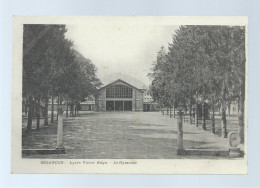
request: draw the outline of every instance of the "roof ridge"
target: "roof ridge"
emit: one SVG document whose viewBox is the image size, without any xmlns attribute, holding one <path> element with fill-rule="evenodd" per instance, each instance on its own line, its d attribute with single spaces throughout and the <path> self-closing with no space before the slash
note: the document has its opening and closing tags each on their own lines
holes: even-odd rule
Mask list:
<svg viewBox="0 0 260 188">
<path fill-rule="evenodd" d="M 120 78 L 112 82 L 110 82 L 110 83 L 105 85 L 98 90 L 101 90 L 109 86 L 114 84 L 119 81 L 120 81 L 126 84 L 127 85 L 128 85 L 142 92 L 143 92 L 143 89 L 140 89 L 125 81 Z"/>
</svg>

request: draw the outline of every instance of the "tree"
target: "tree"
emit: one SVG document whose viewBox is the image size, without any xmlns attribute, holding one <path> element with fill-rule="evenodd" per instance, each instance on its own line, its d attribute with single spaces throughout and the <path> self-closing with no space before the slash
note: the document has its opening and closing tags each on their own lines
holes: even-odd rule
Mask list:
<svg viewBox="0 0 260 188">
<path fill-rule="evenodd" d="M 227 136 L 226 125 L 226 109 L 229 102 L 233 101 L 243 93 L 245 89 L 244 87 L 245 73 L 245 36 L 243 27 L 216 26 L 212 26 L 207 28 L 207 39 L 208 43 L 205 47 L 205 54 L 209 56 L 210 59 L 209 64 L 212 64 L 212 70 L 209 72 L 216 76 L 210 76 L 216 80 L 214 80 L 216 91 L 212 92 L 215 96 L 219 96 L 218 99 L 220 101 L 222 110 L 222 136 L 225 137 Z M 242 88 L 243 92 L 240 92 Z M 220 90 L 220 93 L 216 92 Z"/>
<path fill-rule="evenodd" d="M 157 101 L 161 101 L 166 97 L 168 101 L 173 101 L 177 105 L 186 108 L 195 105 L 195 117 L 197 113 L 197 107 L 199 103 L 203 106 L 207 101 L 212 107 L 212 132 L 215 134 L 214 105 L 221 104 L 222 126 L 222 137 L 227 137 L 226 118 L 226 112 L 227 104 L 238 98 L 242 105 L 241 114 L 243 114 L 245 82 L 245 46 L 244 27 L 228 26 L 181 26 L 173 36 L 173 41 L 169 45 L 169 50 L 168 55 L 160 51 L 157 56 L 157 60 L 151 73 L 152 83 L 152 90 Z M 243 115 L 240 115 L 240 126 L 239 130 L 242 143 L 243 127 Z M 203 113 L 203 128 L 206 129 L 205 118 L 205 110 Z M 160 54 L 167 59 L 160 62 Z M 195 125 L 197 120 L 195 119 Z"/>
<path fill-rule="evenodd" d="M 32 126 L 33 108 L 37 108 L 37 127 L 39 127 L 39 111 L 41 102 L 45 103 L 44 115 L 45 117 L 45 125 L 48 125 L 48 106 L 50 97 L 52 98 L 58 98 L 58 104 L 61 104 L 63 100 L 77 101 L 78 102 L 82 99 L 91 94 L 97 94 L 97 87 L 101 84 L 99 80 L 96 76 L 96 68 L 91 62 L 73 49 L 73 42 L 65 38 L 65 34 L 67 31 L 65 25 L 41 25 L 31 24 L 29 25 L 24 25 L 23 46 L 23 96 L 28 102 L 29 108 L 27 130 L 30 131 Z M 53 119 L 53 111 L 52 113 L 52 121 Z"/>
<path fill-rule="evenodd" d="M 55 77 L 59 74 L 54 71 L 53 67 L 58 67 L 58 63 L 62 59 L 58 56 L 62 56 L 65 52 L 60 50 L 61 46 L 69 42 L 65 40 L 65 36 L 66 30 L 65 25 L 37 25 L 31 24 L 29 25 L 24 25 L 23 50 L 24 48 L 23 61 L 23 92 L 24 96 L 29 96 L 29 102 L 31 104 L 30 100 L 34 101 L 38 101 L 39 104 L 42 99 L 45 103 L 45 108 L 44 112 L 45 120 L 45 125 L 48 125 L 48 101 L 50 96 L 53 92 L 53 85 Z M 31 121 L 28 121 L 28 127 L 27 131 L 31 129 Z M 28 119 L 30 119 L 32 115 L 28 115 Z"/>
<path fill-rule="evenodd" d="M 79 52 L 75 51 L 73 51 L 73 52 L 75 56 L 75 65 L 74 63 L 75 69 L 74 67 L 75 72 L 70 71 L 68 74 L 67 78 L 68 80 L 64 83 L 67 83 L 68 89 L 67 96 L 67 100 L 71 107 L 71 110 L 76 110 L 76 104 L 84 100 L 87 96 L 92 95 L 96 96 L 98 94 L 98 90 L 97 89 L 101 84 L 100 80 L 97 78 L 96 73 L 97 70 L 95 66 L 91 61 L 91 60 L 87 59 L 80 54 Z"/>
<path fill-rule="evenodd" d="M 168 86 L 167 82 L 169 81 L 169 76 L 167 73 L 167 55 L 164 47 L 162 46 L 160 50 L 157 55 L 157 59 L 156 62 L 154 62 L 153 72 L 147 75 L 152 79 L 152 84 L 150 90 L 151 90 L 151 94 L 154 100 L 158 102 L 161 106 L 169 106 L 170 101 L 169 100 L 169 95 L 167 86 Z"/>
</svg>

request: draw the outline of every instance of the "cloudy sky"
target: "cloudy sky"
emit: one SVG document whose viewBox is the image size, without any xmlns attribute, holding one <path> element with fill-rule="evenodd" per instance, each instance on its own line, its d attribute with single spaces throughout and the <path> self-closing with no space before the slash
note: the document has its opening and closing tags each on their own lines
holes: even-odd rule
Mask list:
<svg viewBox="0 0 260 188">
<path fill-rule="evenodd" d="M 149 78 L 147 76 L 156 58 L 157 53 L 162 45 L 168 49 L 168 43 L 172 41 L 172 35 L 179 26 L 170 26 L 139 24 L 115 23 L 111 24 L 110 22 L 102 22 L 102 24 L 79 24 L 67 25 L 68 30 L 66 34 L 66 37 L 74 41 L 74 48 L 79 51 L 82 55 L 91 60 L 96 66 L 98 70 L 98 76 L 101 80 L 114 73 L 121 73 L 135 78 L 148 85 L 150 84 Z"/>
</svg>

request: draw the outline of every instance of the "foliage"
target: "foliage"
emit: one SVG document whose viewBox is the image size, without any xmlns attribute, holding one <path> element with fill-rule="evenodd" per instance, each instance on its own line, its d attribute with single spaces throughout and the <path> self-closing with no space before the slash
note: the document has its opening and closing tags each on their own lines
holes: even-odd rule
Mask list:
<svg viewBox="0 0 260 188">
<path fill-rule="evenodd" d="M 73 49 L 73 42 L 64 37 L 67 30 L 65 25 L 43 25 L 32 24 L 28 25 L 24 25 L 23 46 L 23 97 L 29 100 L 34 100 L 28 102 L 33 104 L 33 101 L 47 100 L 51 97 L 57 97 L 61 100 L 79 101 L 85 98 L 89 95 L 93 95 L 97 94 L 97 88 L 101 83 L 96 76 L 96 68 L 89 59 L 87 59 L 78 52 Z"/>
<path fill-rule="evenodd" d="M 207 102 L 213 104 L 220 103 L 224 111 L 227 103 L 238 98 L 244 98 L 245 80 L 245 28 L 241 26 L 180 26 L 173 36 L 172 43 L 169 44 L 168 53 L 163 49 L 158 52 L 156 61 L 152 71 L 149 75 L 152 80 L 151 88 L 153 97 L 158 101 L 164 104 L 168 101 L 172 101 L 177 106 L 185 106 L 193 104 Z"/>
</svg>

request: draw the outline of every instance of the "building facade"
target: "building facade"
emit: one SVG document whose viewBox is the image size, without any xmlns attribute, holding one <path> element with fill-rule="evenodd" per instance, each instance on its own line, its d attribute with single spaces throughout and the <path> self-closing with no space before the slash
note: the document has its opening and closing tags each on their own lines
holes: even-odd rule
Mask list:
<svg viewBox="0 0 260 188">
<path fill-rule="evenodd" d="M 145 96 L 143 96 L 144 100 L 143 107 L 143 111 L 147 111 L 145 112 L 152 111 L 159 111 L 159 104 L 155 102 L 154 101 L 152 97 L 148 91 L 146 89 L 143 95 Z"/>
<path fill-rule="evenodd" d="M 80 105 L 80 109 L 78 110 L 85 111 L 95 111 L 95 98 L 92 94 L 91 96 L 87 97 L 84 102 L 81 102 Z"/>
<path fill-rule="evenodd" d="M 143 90 L 132 85 L 120 79 L 117 80 L 99 89 L 100 94 L 96 101 L 96 107 L 98 111 L 143 111 L 143 95 L 144 91 Z"/>
</svg>

